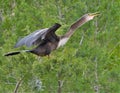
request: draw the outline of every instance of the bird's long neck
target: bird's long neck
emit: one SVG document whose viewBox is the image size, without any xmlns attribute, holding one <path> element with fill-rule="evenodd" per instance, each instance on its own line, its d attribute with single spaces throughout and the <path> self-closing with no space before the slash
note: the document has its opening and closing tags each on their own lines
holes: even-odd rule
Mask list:
<svg viewBox="0 0 120 93">
<path fill-rule="evenodd" d="M 85 15 L 82 17 L 74 23 L 72 24 L 68 31 L 65 35 L 65 37 L 69 37 L 68 38 L 73 34 L 75 30 L 82 26 L 82 25 L 88 21 L 90 20 L 87 18 L 86 19 L 86 15 Z"/>
</svg>

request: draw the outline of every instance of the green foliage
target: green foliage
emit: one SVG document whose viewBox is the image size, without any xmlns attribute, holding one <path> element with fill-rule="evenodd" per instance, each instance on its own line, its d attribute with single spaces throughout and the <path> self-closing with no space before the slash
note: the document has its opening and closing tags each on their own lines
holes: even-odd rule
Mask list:
<svg viewBox="0 0 120 93">
<path fill-rule="evenodd" d="M 13 93 L 18 82 L 22 79 L 22 81 L 18 89 L 18 93 L 95 93 L 119 93 L 120 91 L 120 36 L 119 32 L 120 22 L 120 10 L 119 12 L 120 4 L 119 0 L 87 0 L 0 0 L 0 56 L 1 54 L 0 61 L 0 93 Z M 50 26 L 57 22 L 63 25 L 57 32 L 57 34 L 64 34 L 67 30 L 70 25 L 85 13 L 93 12 L 97 12 L 97 11 L 101 13 L 101 15 L 93 20 L 85 24 L 85 25 L 78 29 L 65 46 L 55 51 L 51 54 L 50 58 L 45 57 L 39 58 L 34 55 L 25 53 L 23 54 L 11 57 L 4 57 L 3 54 L 9 51 L 13 51 L 18 50 L 25 49 L 25 46 L 18 49 L 14 49 L 13 47 L 18 38 L 28 34 L 35 30 L 45 28 Z M 84 38 L 80 45 L 81 38 Z"/>
</svg>

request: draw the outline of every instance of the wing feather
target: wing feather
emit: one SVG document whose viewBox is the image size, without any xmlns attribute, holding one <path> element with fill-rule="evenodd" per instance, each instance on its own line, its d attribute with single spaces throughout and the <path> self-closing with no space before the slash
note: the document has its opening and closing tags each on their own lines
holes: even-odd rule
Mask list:
<svg viewBox="0 0 120 93">
<path fill-rule="evenodd" d="M 38 30 L 28 35 L 21 39 L 16 43 L 15 48 L 25 45 L 28 47 L 32 46 L 33 45 L 37 45 L 44 39 L 47 32 L 48 28 L 43 29 L 39 30 Z M 36 42 L 37 40 L 37 44 Z"/>
<path fill-rule="evenodd" d="M 33 45 L 37 45 L 43 43 L 43 41 L 52 41 L 50 42 L 58 40 L 58 38 L 56 34 L 55 33 L 55 32 L 61 25 L 57 23 L 52 26 L 52 27 L 39 30 L 36 31 L 26 36 L 17 42 L 15 46 L 14 45 L 15 48 L 25 45 L 28 47 L 32 46 Z"/>
</svg>

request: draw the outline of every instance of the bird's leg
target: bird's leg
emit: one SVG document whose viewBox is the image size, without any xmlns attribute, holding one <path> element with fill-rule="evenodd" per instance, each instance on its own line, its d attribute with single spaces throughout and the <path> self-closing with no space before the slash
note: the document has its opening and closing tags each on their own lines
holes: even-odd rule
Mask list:
<svg viewBox="0 0 120 93">
<path fill-rule="evenodd" d="M 42 60 L 41 56 L 37 56 L 37 58 L 39 61 L 40 63 Z"/>
<path fill-rule="evenodd" d="M 48 56 L 48 60 L 50 58 L 50 54 L 46 56 Z"/>
</svg>

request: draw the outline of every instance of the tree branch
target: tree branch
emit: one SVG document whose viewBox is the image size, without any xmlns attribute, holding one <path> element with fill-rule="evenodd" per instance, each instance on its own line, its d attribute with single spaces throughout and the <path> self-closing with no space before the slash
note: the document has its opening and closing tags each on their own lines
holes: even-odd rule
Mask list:
<svg viewBox="0 0 120 93">
<path fill-rule="evenodd" d="M 17 83 L 14 90 L 14 93 L 17 93 L 19 87 L 22 82 L 23 78 L 21 78 Z"/>
<path fill-rule="evenodd" d="M 98 73 L 98 65 L 97 56 L 96 56 L 94 61 L 95 63 L 95 74 L 94 72 L 95 76 L 95 82 L 94 89 L 96 93 L 99 93 L 99 86 Z M 98 32 L 98 24 L 97 19 L 95 23 L 96 28 L 95 35 L 95 44 L 97 42 L 96 39 Z"/>
<path fill-rule="evenodd" d="M 95 83 L 97 84 L 94 85 L 94 89 L 96 93 L 99 93 L 99 89 L 98 80 L 98 73 L 97 69 L 98 69 L 97 56 L 95 59 Z"/>
<path fill-rule="evenodd" d="M 84 35 L 83 35 L 80 41 L 79 45 L 83 45 L 82 44 L 84 38 Z"/>
</svg>

